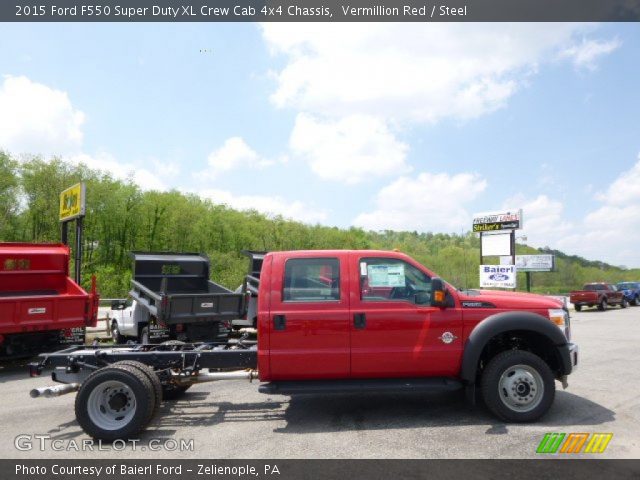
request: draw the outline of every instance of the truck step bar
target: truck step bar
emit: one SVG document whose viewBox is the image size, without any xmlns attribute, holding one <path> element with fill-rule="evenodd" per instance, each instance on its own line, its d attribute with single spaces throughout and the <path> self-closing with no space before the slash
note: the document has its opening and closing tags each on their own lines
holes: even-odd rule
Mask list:
<svg viewBox="0 0 640 480">
<path fill-rule="evenodd" d="M 286 381 L 265 383 L 259 386 L 259 392 L 269 394 L 281 394 L 285 395 L 335 393 L 397 393 L 401 392 L 434 393 L 454 392 L 463 389 L 462 383 L 456 380 L 448 378 L 402 378 L 400 379 L 372 379 L 305 381 Z"/>
</svg>

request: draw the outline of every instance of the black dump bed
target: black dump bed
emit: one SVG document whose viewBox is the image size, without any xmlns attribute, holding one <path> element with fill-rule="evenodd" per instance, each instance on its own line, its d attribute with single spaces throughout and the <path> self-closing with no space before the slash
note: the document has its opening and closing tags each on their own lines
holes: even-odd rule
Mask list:
<svg viewBox="0 0 640 480">
<path fill-rule="evenodd" d="M 246 308 L 245 293 L 235 293 L 209 279 L 210 261 L 206 255 L 195 253 L 176 253 L 132 252 L 133 262 L 134 260 L 131 296 L 142 305 L 147 306 L 151 315 L 167 323 L 185 323 L 197 321 L 211 321 L 232 320 L 243 316 Z"/>
</svg>

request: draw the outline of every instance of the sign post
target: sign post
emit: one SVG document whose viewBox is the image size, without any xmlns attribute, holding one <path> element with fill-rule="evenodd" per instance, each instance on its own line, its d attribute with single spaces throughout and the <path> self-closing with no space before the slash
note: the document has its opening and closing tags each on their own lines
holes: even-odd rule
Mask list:
<svg viewBox="0 0 640 480">
<path fill-rule="evenodd" d="M 83 219 L 85 215 L 86 193 L 86 188 L 84 183 L 79 183 L 64 190 L 60 195 L 60 200 L 59 219 L 61 223 L 61 242 L 68 246 L 68 224 L 75 219 L 76 234 L 75 257 L 74 279 L 79 285 L 81 281 L 81 268 L 83 244 Z"/>
</svg>

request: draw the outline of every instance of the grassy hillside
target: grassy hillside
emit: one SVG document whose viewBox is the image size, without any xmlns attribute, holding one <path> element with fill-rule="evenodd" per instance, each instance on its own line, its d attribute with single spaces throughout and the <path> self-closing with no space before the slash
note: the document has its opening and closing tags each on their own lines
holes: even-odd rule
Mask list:
<svg viewBox="0 0 640 480">
<path fill-rule="evenodd" d="M 129 251 L 138 250 L 207 252 L 212 260 L 212 277 L 218 282 L 231 287 L 239 286 L 245 273 L 248 260 L 238 252 L 243 249 L 266 250 L 353 248 L 398 249 L 412 256 L 457 286 L 476 288 L 478 284 L 479 240 L 473 232 L 461 235 L 409 232 L 368 232 L 355 228 L 345 229 L 300 223 L 280 217 L 268 217 L 255 211 L 238 211 L 214 202 L 178 192 L 144 192 L 131 182 L 118 181 L 105 173 L 81 167 L 73 167 L 59 160 L 46 162 L 36 157 L 18 162 L 0 152 L 0 241 L 58 241 L 60 234 L 58 219 L 59 192 L 80 180 L 87 183 L 87 215 L 85 221 L 85 249 L 83 261 L 84 282 L 88 282 L 91 273 L 97 275 L 102 297 L 119 297 L 127 294 L 130 276 Z M 599 262 L 594 262 L 553 250 L 557 257 L 558 272 L 533 274 L 534 291 L 546 293 L 564 293 L 589 281 L 640 280 L 640 269 L 625 270 Z M 538 250 L 518 244 L 517 254 L 536 254 Z M 524 288 L 524 274 L 520 274 L 519 285 Z"/>
</svg>

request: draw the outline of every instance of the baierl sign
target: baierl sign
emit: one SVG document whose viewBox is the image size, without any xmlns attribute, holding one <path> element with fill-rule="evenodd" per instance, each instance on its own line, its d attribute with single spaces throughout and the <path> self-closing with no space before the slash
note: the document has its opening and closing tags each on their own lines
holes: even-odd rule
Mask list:
<svg viewBox="0 0 640 480">
<path fill-rule="evenodd" d="M 517 271 L 515 266 L 511 265 L 480 265 L 480 287 L 485 288 L 516 288 L 516 275 Z"/>
</svg>

